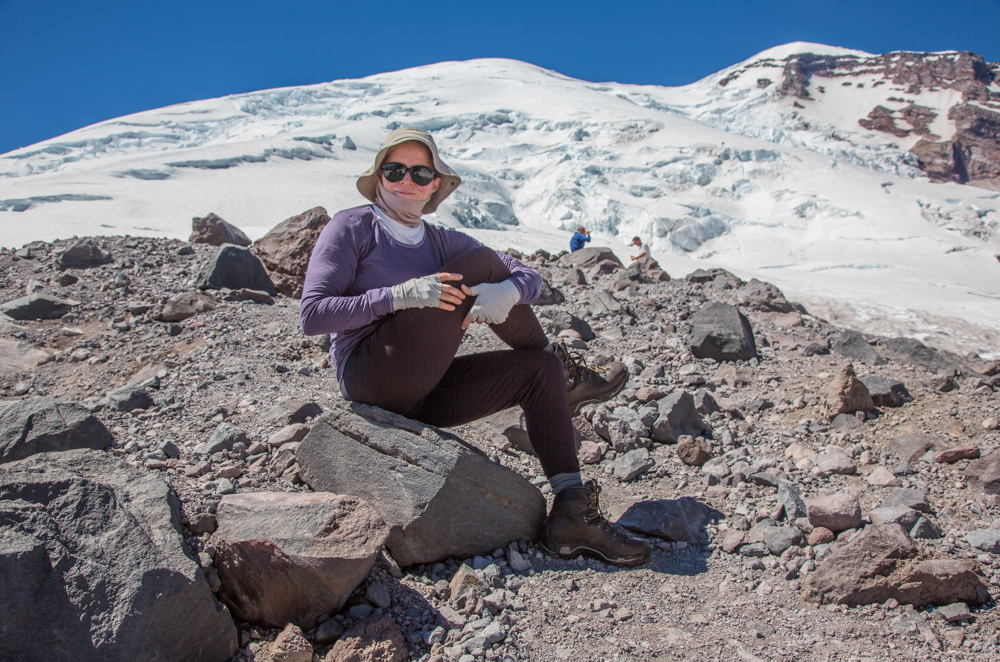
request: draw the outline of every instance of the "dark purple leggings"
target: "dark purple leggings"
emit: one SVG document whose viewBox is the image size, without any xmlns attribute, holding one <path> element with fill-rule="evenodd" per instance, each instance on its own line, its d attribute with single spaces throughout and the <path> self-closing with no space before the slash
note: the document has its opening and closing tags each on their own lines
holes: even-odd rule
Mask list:
<svg viewBox="0 0 1000 662">
<path fill-rule="evenodd" d="M 435 308 L 405 309 L 387 316 L 377 329 L 363 340 L 348 357 L 343 376 L 343 386 L 350 399 L 386 409 L 440 428 L 467 423 L 514 406 L 522 406 L 529 438 L 547 476 L 579 470 L 561 360 L 545 348 L 549 342 L 529 305 L 515 305 L 504 322 L 490 327 L 511 349 L 455 357 L 465 332 L 460 327 L 476 297 L 467 297 L 453 312 Z M 509 278 L 511 273 L 493 250 L 483 247 L 466 252 L 443 266 L 440 271 L 462 274 L 462 284 L 471 286 L 486 282 L 497 283 Z"/>
</svg>

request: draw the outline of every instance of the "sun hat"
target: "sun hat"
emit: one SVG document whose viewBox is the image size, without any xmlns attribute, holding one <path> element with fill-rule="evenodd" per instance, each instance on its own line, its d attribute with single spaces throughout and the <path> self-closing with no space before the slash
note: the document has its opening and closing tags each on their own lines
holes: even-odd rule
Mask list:
<svg viewBox="0 0 1000 662">
<path fill-rule="evenodd" d="M 412 141 L 425 145 L 431 153 L 434 168 L 441 177 L 440 187 L 430 197 L 422 209 L 423 214 L 433 213 L 441 202 L 449 196 L 461 183 L 461 178 L 447 165 L 442 161 L 432 136 L 427 132 L 419 129 L 403 127 L 393 130 L 386 138 L 375 158 L 374 164 L 359 177 L 356 184 L 358 191 L 371 202 L 375 202 L 379 171 L 389 151 L 399 144 Z"/>
</svg>

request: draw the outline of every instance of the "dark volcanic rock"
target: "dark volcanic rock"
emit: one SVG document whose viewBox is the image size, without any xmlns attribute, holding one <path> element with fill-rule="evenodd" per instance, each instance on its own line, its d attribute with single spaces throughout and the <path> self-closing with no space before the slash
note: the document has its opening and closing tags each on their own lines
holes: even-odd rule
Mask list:
<svg viewBox="0 0 1000 662">
<path fill-rule="evenodd" d="M 757 356 L 754 336 L 748 319 L 733 306 L 719 302 L 710 302 L 697 311 L 690 319 L 692 328 L 686 344 L 696 358 L 710 358 L 720 361 L 730 361 L 747 360 Z"/>
<path fill-rule="evenodd" d="M 213 213 L 211 213 L 205 217 L 193 217 L 192 222 L 192 233 L 188 241 L 192 243 L 199 243 L 220 246 L 224 244 L 231 244 L 245 247 L 250 246 L 251 241 L 240 229 Z"/>
<path fill-rule="evenodd" d="M 214 256 L 206 264 L 199 275 L 196 286 L 199 290 L 228 288 L 233 290 L 246 289 L 263 291 L 272 296 L 276 296 L 275 287 L 260 260 L 248 248 L 227 244 L 220 247 Z"/>
<path fill-rule="evenodd" d="M 101 249 L 92 239 L 87 238 L 77 241 L 59 256 L 59 268 L 63 270 L 70 269 L 83 269 L 110 263 L 114 258 L 109 254 L 105 254 Z"/>
<path fill-rule="evenodd" d="M 323 207 L 316 207 L 280 223 L 253 244 L 252 250 L 260 259 L 274 283 L 277 293 L 300 299 L 310 256 L 320 233 L 331 218 Z"/>
<path fill-rule="evenodd" d="M 669 540 L 697 543 L 703 534 L 702 528 L 709 522 L 710 512 L 708 507 L 692 498 L 680 498 L 638 502 L 629 507 L 617 521 L 619 525 L 646 535 L 656 536 Z"/>
<path fill-rule="evenodd" d="M 78 662 L 190 661 L 224 662 L 238 651 L 237 630 L 228 611 L 216 604 L 201 568 L 189 557 L 180 528 L 179 503 L 174 492 L 160 477 L 135 469 L 110 455 L 88 449 L 38 455 L 0 467 L 0 660 L 71 660 Z"/>
<path fill-rule="evenodd" d="M 38 397 L 25 400 L 0 403 L 0 464 L 23 459 L 35 454 L 78 449 L 104 450 L 114 445 L 114 439 L 106 427 L 86 409 L 78 404 L 46 397 Z"/>
<path fill-rule="evenodd" d="M 10 318 L 17 321 L 32 320 L 58 319 L 62 317 L 74 307 L 78 306 L 80 302 L 51 295 L 36 293 L 0 304 L 0 312 Z"/>
<path fill-rule="evenodd" d="M 884 364 L 885 360 L 870 346 L 861 333 L 853 330 L 844 330 L 833 339 L 831 346 L 834 354 L 850 359 L 861 361 L 869 365 L 877 365 Z"/>
<path fill-rule="evenodd" d="M 462 558 L 491 552 L 513 540 L 535 540 L 545 515 L 545 502 L 540 492 L 523 477 L 490 460 L 474 447 L 448 433 L 380 409 L 354 403 L 349 406 L 338 406 L 316 420 L 296 453 L 304 481 L 315 490 L 361 496 L 382 513 L 391 530 L 386 546 L 400 566 L 436 561 L 448 557 Z"/>
<path fill-rule="evenodd" d="M 560 265 L 566 267 L 587 268 L 607 260 L 615 263 L 620 267 L 624 267 L 621 262 L 609 248 L 603 247 L 586 247 L 577 251 L 565 254 L 559 260 Z"/>
<path fill-rule="evenodd" d="M 881 340 L 878 346 L 884 356 L 894 361 L 901 363 L 920 366 L 934 372 L 961 372 L 961 366 L 943 357 L 935 350 L 912 338 L 890 338 Z"/>
<path fill-rule="evenodd" d="M 108 405 L 111 409 L 122 412 L 129 412 L 138 409 L 148 409 L 155 404 L 153 399 L 146 390 L 146 389 L 138 385 L 128 385 L 107 393 Z"/>
<path fill-rule="evenodd" d="M 323 493 L 302 493 L 265 492 L 224 496 L 218 507 L 218 529 L 215 534 L 217 553 L 215 559 L 222 585 L 219 596 L 239 619 L 267 627 L 282 627 L 290 621 L 306 629 L 313 627 L 318 616 L 340 610 L 352 592 L 366 577 L 388 535 L 388 528 L 378 513 L 361 498 Z"/>
<path fill-rule="evenodd" d="M 677 443 L 682 435 L 688 435 L 696 437 L 706 431 L 708 427 L 696 409 L 694 399 L 691 394 L 682 390 L 678 390 L 657 401 L 659 415 L 652 427 L 652 439 L 664 443 Z"/>
<path fill-rule="evenodd" d="M 866 386 L 876 407 L 898 407 L 908 402 L 912 402 L 914 398 L 908 391 L 905 385 L 900 381 L 880 376 L 874 375 L 860 378 L 861 382 Z"/>
</svg>

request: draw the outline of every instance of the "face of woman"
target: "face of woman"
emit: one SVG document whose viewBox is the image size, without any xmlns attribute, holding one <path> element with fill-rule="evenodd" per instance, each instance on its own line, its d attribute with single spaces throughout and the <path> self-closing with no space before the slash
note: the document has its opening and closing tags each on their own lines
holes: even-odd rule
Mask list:
<svg viewBox="0 0 1000 662">
<path fill-rule="evenodd" d="M 437 177 L 429 184 L 425 186 L 419 186 L 413 182 L 409 171 L 400 182 L 388 182 L 380 172 L 379 176 L 382 184 L 387 190 L 403 198 L 419 201 L 426 201 L 441 186 L 441 178 Z M 420 165 L 424 165 L 433 169 L 433 162 L 429 151 L 422 143 L 412 142 L 406 142 L 392 148 L 387 155 L 383 163 L 397 162 L 409 167 Z"/>
</svg>

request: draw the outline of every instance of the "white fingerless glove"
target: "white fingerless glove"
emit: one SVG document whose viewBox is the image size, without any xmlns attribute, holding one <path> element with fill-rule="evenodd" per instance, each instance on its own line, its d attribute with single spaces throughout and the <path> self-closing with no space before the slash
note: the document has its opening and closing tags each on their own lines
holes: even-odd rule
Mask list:
<svg viewBox="0 0 1000 662">
<path fill-rule="evenodd" d="M 442 283 L 440 274 L 433 274 L 424 277 L 414 278 L 394 286 L 390 288 L 394 309 L 396 311 L 409 308 L 438 307 L 442 290 Z"/>
<path fill-rule="evenodd" d="M 500 324 L 506 320 L 510 310 L 520 299 L 520 293 L 515 284 L 508 279 L 499 283 L 485 283 L 471 287 L 471 294 L 478 297 L 468 314 L 473 322 L 484 322 L 490 324 Z"/>
</svg>

